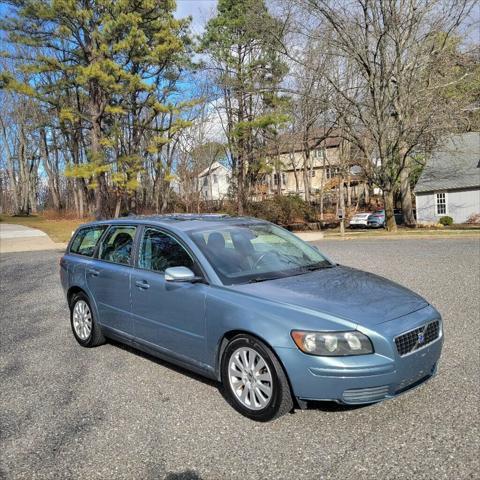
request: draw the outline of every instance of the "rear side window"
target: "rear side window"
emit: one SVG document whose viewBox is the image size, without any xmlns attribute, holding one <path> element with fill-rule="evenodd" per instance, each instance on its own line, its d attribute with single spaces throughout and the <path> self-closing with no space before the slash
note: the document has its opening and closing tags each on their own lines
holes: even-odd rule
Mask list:
<svg viewBox="0 0 480 480">
<path fill-rule="evenodd" d="M 96 246 L 100 238 L 107 227 L 103 225 L 95 227 L 84 228 L 78 231 L 76 235 L 71 244 L 70 253 L 73 253 L 90 257 L 93 256 Z"/>
<path fill-rule="evenodd" d="M 135 234 L 135 227 L 127 226 L 115 226 L 110 228 L 100 246 L 99 251 L 98 258 L 115 263 L 128 265 L 130 262 Z"/>
</svg>

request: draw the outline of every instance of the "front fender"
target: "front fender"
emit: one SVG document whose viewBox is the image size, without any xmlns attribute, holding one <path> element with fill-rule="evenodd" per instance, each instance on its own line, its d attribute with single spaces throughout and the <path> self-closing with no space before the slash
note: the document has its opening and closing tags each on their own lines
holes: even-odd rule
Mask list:
<svg viewBox="0 0 480 480">
<path fill-rule="evenodd" d="M 255 336 L 274 349 L 279 348 L 297 348 L 289 334 L 293 329 L 306 330 L 348 330 L 356 328 L 356 324 L 351 322 L 307 309 L 302 307 L 274 302 L 225 288 L 211 286 L 206 298 L 206 348 L 207 362 L 218 372 L 219 363 L 221 358 L 222 342 L 226 335 L 231 332 L 244 332 Z"/>
</svg>

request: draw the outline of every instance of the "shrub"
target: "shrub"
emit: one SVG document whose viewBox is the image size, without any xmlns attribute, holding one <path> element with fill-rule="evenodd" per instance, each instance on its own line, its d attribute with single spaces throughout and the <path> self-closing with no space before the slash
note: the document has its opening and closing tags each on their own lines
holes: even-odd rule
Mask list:
<svg viewBox="0 0 480 480">
<path fill-rule="evenodd" d="M 453 218 L 449 216 L 443 216 L 439 219 L 439 223 L 444 226 L 448 226 L 453 224 Z"/>
<path fill-rule="evenodd" d="M 480 213 L 477 213 L 470 215 L 466 221 L 467 224 L 480 224 Z"/>
<path fill-rule="evenodd" d="M 275 195 L 274 197 L 257 202 L 250 202 L 247 206 L 247 213 L 252 216 L 264 219 L 278 224 L 287 225 L 294 223 L 298 223 L 307 222 L 314 218 L 314 213 L 310 205 L 298 196 L 294 195 L 285 196 L 279 195 Z"/>
</svg>

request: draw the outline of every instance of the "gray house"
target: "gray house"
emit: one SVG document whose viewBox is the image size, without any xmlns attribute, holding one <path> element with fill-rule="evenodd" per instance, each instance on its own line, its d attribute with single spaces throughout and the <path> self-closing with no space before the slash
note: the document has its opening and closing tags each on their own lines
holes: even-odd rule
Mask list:
<svg viewBox="0 0 480 480">
<path fill-rule="evenodd" d="M 464 223 L 471 215 L 480 213 L 480 132 L 474 132 L 449 137 L 433 152 L 424 169 L 414 190 L 416 198 L 417 220 L 421 222 L 437 222 L 441 216 L 451 216 L 455 223 Z"/>
</svg>

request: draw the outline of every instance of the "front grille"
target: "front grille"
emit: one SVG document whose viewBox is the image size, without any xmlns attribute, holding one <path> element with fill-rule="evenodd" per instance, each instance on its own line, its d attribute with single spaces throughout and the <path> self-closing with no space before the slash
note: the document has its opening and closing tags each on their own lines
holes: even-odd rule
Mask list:
<svg viewBox="0 0 480 480">
<path fill-rule="evenodd" d="M 399 355 L 402 356 L 424 347 L 438 338 L 440 333 L 440 323 L 438 320 L 410 331 L 395 338 L 395 342 Z"/>
</svg>

